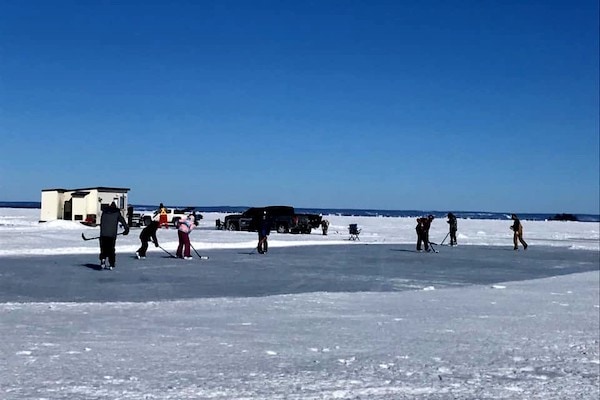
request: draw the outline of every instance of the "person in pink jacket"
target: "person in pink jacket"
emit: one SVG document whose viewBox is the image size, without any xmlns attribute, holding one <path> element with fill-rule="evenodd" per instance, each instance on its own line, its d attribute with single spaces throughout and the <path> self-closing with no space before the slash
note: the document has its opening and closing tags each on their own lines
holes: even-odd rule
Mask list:
<svg viewBox="0 0 600 400">
<path fill-rule="evenodd" d="M 190 215 L 179 220 L 177 225 L 178 227 L 178 235 L 179 243 L 176 254 L 177 258 L 183 258 L 187 260 L 191 260 L 192 258 L 190 252 L 190 242 L 189 235 L 196 225 L 194 214 L 190 214 Z"/>
</svg>

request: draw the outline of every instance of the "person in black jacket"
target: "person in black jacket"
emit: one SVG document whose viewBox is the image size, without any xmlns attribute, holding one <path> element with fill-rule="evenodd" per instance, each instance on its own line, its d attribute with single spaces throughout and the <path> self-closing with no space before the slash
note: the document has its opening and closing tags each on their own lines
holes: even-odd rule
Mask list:
<svg viewBox="0 0 600 400">
<path fill-rule="evenodd" d="M 257 251 L 261 254 L 265 254 L 268 250 L 268 237 L 270 233 L 271 227 L 271 222 L 267 215 L 266 211 L 264 211 L 261 219 L 258 226 L 258 240 Z"/>
<path fill-rule="evenodd" d="M 149 241 L 151 241 L 155 244 L 155 248 L 159 246 L 158 241 L 156 234 L 159 227 L 159 221 L 151 221 L 151 223 L 142 230 L 139 237 L 141 241 L 141 246 L 136 252 L 136 257 L 139 259 L 145 259 Z"/>
<path fill-rule="evenodd" d="M 101 265 L 101 268 L 114 269 L 116 256 L 115 249 L 118 225 L 120 222 L 124 229 L 123 235 L 128 235 L 129 231 L 129 228 L 125 220 L 114 202 L 112 202 L 109 207 L 105 209 L 102 213 L 100 225 L 100 236 L 99 240 L 100 246 L 100 253 L 99 257 Z M 109 264 L 107 268 L 106 261 L 107 257 Z"/>
<path fill-rule="evenodd" d="M 450 246 L 454 246 L 457 245 L 457 220 L 456 216 L 452 213 L 448 213 L 447 215 L 448 219 L 447 223 L 449 224 Z"/>
<path fill-rule="evenodd" d="M 429 232 L 431 224 L 434 218 L 434 215 L 428 215 L 428 217 L 417 218 L 417 224 L 416 228 L 417 236 L 417 251 L 422 252 L 421 246 L 422 242 L 424 245 L 425 251 L 428 252 L 430 251 L 429 240 Z"/>
</svg>

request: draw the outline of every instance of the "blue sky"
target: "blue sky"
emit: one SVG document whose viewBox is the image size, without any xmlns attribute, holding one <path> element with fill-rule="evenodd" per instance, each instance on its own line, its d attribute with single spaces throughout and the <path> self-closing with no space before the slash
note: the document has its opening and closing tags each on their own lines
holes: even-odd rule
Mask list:
<svg viewBox="0 0 600 400">
<path fill-rule="evenodd" d="M 0 201 L 39 201 L 41 188 L 107 186 L 130 187 L 130 202 L 141 204 L 204 205 L 208 206 L 287 204 L 299 207 L 599 213 L 599 86 L 598 1 L 378 1 L 0 1 Z"/>
</svg>

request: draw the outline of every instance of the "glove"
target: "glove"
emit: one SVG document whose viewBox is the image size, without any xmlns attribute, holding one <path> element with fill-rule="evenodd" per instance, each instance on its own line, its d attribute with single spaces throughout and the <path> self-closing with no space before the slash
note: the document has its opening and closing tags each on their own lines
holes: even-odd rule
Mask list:
<svg viewBox="0 0 600 400">
<path fill-rule="evenodd" d="M 129 229 L 128 229 L 124 231 L 123 234 L 125 236 L 129 234 Z"/>
<path fill-rule="evenodd" d="M 154 244 L 155 244 L 155 247 L 159 247 L 159 245 L 156 241 Z"/>
</svg>

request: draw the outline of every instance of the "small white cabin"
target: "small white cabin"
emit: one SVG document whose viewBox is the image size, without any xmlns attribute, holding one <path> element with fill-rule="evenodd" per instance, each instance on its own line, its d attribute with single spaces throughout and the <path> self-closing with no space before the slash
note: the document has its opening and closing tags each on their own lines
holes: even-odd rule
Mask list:
<svg viewBox="0 0 600 400">
<path fill-rule="evenodd" d="M 102 187 L 94 187 L 92 188 L 68 189 L 43 189 L 41 195 L 41 207 L 40 222 L 44 222 L 56 220 L 69 220 L 85 222 L 91 225 L 99 223 L 102 210 L 109 206 L 114 201 L 125 218 L 128 205 L 127 196 L 129 188 Z"/>
</svg>

